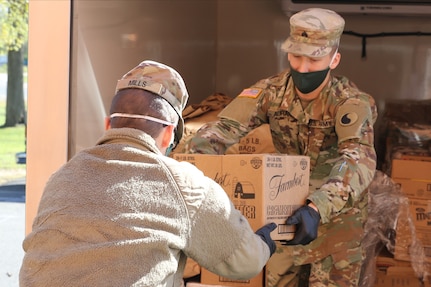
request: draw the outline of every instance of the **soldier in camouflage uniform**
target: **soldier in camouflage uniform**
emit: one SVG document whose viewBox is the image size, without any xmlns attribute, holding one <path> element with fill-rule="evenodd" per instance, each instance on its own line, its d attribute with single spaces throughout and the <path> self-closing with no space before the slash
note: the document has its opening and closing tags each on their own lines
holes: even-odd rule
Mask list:
<svg viewBox="0 0 431 287">
<path fill-rule="evenodd" d="M 287 220 L 287 224 L 296 224 L 297 231 L 294 239 L 285 243 L 292 249 L 295 264 L 301 268 L 300 278 L 307 278 L 300 286 L 357 286 L 364 252 L 360 246 L 368 199 L 367 188 L 373 178 L 376 167 L 376 159 L 373 125 L 377 117 L 375 101 L 371 96 L 358 89 L 347 77 L 331 75 L 331 71 L 339 64 L 341 55 L 338 51 L 339 40 L 344 28 L 344 19 L 333 11 L 322 9 L 307 9 L 292 16 L 290 20 L 291 34 L 281 48 L 288 53 L 290 69 L 260 81 L 241 92 L 219 115 L 218 121 L 204 125 L 186 145 L 186 153 L 224 154 L 227 148 L 236 143 L 250 131 L 265 123 L 269 123 L 274 144 L 279 153 L 297 155 L 308 155 L 311 160 L 310 193 L 306 205 L 300 208 Z"/>
</svg>

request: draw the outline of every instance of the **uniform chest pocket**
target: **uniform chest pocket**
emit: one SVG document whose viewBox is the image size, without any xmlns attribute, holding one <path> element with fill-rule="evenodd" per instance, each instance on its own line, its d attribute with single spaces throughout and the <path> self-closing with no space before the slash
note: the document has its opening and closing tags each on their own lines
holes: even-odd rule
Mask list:
<svg viewBox="0 0 431 287">
<path fill-rule="evenodd" d="M 309 142 L 310 148 L 315 147 L 319 147 L 319 151 L 324 151 L 329 149 L 337 144 L 337 137 L 335 131 L 335 120 L 310 120 L 308 127 L 309 129 Z"/>
</svg>

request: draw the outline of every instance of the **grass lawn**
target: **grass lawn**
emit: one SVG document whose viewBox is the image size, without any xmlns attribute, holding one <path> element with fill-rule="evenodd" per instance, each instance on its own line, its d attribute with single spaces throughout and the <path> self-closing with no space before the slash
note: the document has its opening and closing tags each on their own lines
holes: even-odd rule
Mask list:
<svg viewBox="0 0 431 287">
<path fill-rule="evenodd" d="M 4 100 L 0 100 L 0 184 L 15 179 L 24 177 L 26 173 L 26 164 L 17 164 L 15 157 L 16 153 L 23 152 L 25 151 L 25 126 L 22 124 L 12 127 L 4 128 L 5 119 L 6 103 Z"/>
</svg>

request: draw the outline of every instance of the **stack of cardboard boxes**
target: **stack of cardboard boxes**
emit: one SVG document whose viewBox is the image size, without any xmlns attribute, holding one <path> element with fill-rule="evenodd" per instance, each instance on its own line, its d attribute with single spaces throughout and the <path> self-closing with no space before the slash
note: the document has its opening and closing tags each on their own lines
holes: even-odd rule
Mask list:
<svg viewBox="0 0 431 287">
<path fill-rule="evenodd" d="M 393 159 L 391 176 L 394 181 L 400 185 L 401 190 L 408 200 L 408 208 L 401 208 L 396 228 L 396 235 L 394 257 L 392 260 L 388 256 L 385 261 L 384 255 L 377 259 L 378 269 L 386 266 L 385 274 L 378 273 L 379 286 L 427 286 L 429 278 L 418 278 L 418 273 L 428 276 L 431 272 L 431 158 L 427 157 L 415 157 L 413 160 L 408 157 L 403 159 Z"/>
<path fill-rule="evenodd" d="M 175 154 L 174 159 L 181 161 L 187 161 L 195 165 L 207 176 L 213 179 L 223 187 L 235 206 L 248 220 L 254 231 L 270 222 L 276 223 L 277 227 L 270 235 L 275 240 L 291 240 L 294 235 L 294 228 L 285 224 L 286 219 L 298 208 L 304 204 L 309 192 L 310 163 L 308 156 L 293 156 L 269 154 L 242 154 L 222 155 L 186 154 Z M 266 286 L 264 273 L 271 272 L 267 267 L 257 276 L 249 280 L 238 281 L 218 276 L 201 267 L 201 286 L 209 285 L 215 286 L 259 287 Z"/>
<path fill-rule="evenodd" d="M 406 204 L 400 204 L 399 213 L 397 217 L 395 245 L 393 254 L 387 253 L 380 254 L 376 261 L 377 266 L 376 287 L 394 287 L 401 286 L 418 287 L 425 286 L 430 287 L 431 259 L 431 124 L 431 100 L 420 101 L 412 100 L 397 100 L 387 103 L 383 118 L 383 143 L 384 149 L 380 156 L 384 155 L 383 170 L 398 184 L 403 195 L 406 199 Z M 425 276 L 425 278 L 418 278 L 418 276 Z"/>
<path fill-rule="evenodd" d="M 417 276 L 416 270 L 415 272 L 410 261 L 398 260 L 394 258 L 393 254 L 389 253 L 385 248 L 379 255 L 376 260 L 377 267 L 374 287 L 430 287 L 429 278 L 424 281 L 420 280 Z"/>
<path fill-rule="evenodd" d="M 431 157 L 429 161 L 407 160 L 394 160 L 392 167 L 392 179 L 400 185 L 402 191 L 408 196 L 410 217 L 413 223 L 417 239 L 422 245 L 424 253 L 423 255 L 425 262 L 431 263 Z M 397 226 L 397 238 L 395 248 L 395 258 L 401 260 L 415 260 L 409 252 L 409 248 L 413 243 L 409 232 L 405 232 L 405 228 L 409 222 L 405 222 L 409 217 L 401 216 Z"/>
</svg>

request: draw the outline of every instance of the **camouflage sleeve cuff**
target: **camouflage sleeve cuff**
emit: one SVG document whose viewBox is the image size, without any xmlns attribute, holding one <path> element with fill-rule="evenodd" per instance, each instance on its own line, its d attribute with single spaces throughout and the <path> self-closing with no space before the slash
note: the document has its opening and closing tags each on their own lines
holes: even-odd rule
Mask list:
<svg viewBox="0 0 431 287">
<path fill-rule="evenodd" d="M 329 199 L 327 192 L 324 190 L 319 190 L 314 192 L 306 199 L 312 202 L 318 209 L 321 219 L 321 223 L 328 223 L 331 217 L 331 212 L 333 209 L 333 205 L 332 203 Z"/>
</svg>

